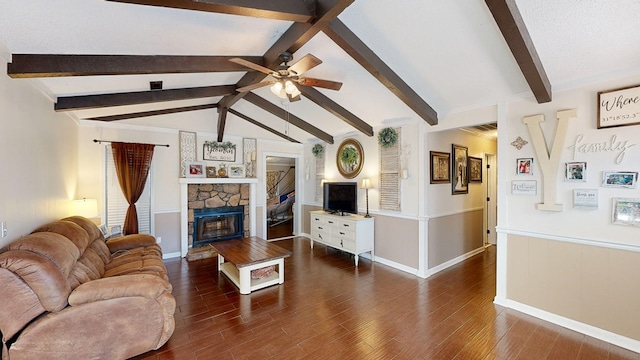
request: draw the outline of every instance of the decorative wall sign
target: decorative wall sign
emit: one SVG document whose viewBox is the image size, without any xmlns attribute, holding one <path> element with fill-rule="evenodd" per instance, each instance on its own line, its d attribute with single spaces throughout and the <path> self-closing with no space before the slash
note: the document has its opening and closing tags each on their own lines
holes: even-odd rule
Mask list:
<svg viewBox="0 0 640 360">
<path fill-rule="evenodd" d="M 453 177 L 452 184 L 452 195 L 463 194 L 468 194 L 468 148 L 456 144 L 452 144 L 452 155 L 453 159 L 452 164 L 452 173 Z"/>
<path fill-rule="evenodd" d="M 537 195 L 537 182 L 534 180 L 513 180 L 512 183 L 512 194 L 517 195 Z"/>
<path fill-rule="evenodd" d="M 339 147 L 336 156 L 336 162 L 338 170 L 343 177 L 350 179 L 356 177 L 361 171 L 364 160 L 364 153 L 361 144 L 355 139 L 350 138 L 343 141 Z"/>
<path fill-rule="evenodd" d="M 587 162 L 566 162 L 565 165 L 565 181 L 570 182 L 587 182 Z"/>
<path fill-rule="evenodd" d="M 619 153 L 615 159 L 616 164 L 620 164 L 622 161 L 628 149 L 636 145 L 632 143 L 630 145 L 629 140 L 618 141 L 617 135 L 613 134 L 610 141 L 606 141 L 591 143 L 581 143 L 585 135 L 579 134 L 573 144 L 566 148 L 572 150 L 573 150 L 573 158 L 575 159 L 578 152 L 586 154 L 587 153 L 609 152 L 610 151 Z"/>
<path fill-rule="evenodd" d="M 196 161 L 197 136 L 195 132 L 179 131 L 180 160 L 180 177 L 186 177 L 186 162 L 191 161 Z"/>
<path fill-rule="evenodd" d="M 574 208 L 593 209 L 598 209 L 598 189 L 574 189 L 573 193 L 574 199 Z"/>
<path fill-rule="evenodd" d="M 613 198 L 612 215 L 612 222 L 615 224 L 636 226 L 640 226 L 640 199 L 635 198 Z"/>
<path fill-rule="evenodd" d="M 438 184 L 449 183 L 451 182 L 450 171 L 450 153 L 439 152 L 435 151 L 430 151 L 430 167 L 431 171 L 430 182 L 432 184 Z"/>
<path fill-rule="evenodd" d="M 468 162 L 469 160 L 469 181 L 472 182 L 482 182 L 482 159 L 480 158 L 473 157 L 469 157 Z"/>
<path fill-rule="evenodd" d="M 214 161 L 222 161 L 235 162 L 236 156 L 236 145 L 230 142 L 212 142 L 206 141 L 203 145 L 203 160 Z"/>
<path fill-rule="evenodd" d="M 533 158 L 518 158 L 516 161 L 516 174 L 521 175 L 533 175 Z"/>
<path fill-rule="evenodd" d="M 523 146 L 524 146 L 529 143 L 528 142 L 520 137 L 519 135 L 511 144 L 513 146 L 518 150 L 521 150 Z"/>
<path fill-rule="evenodd" d="M 257 152 L 256 153 L 257 142 L 255 138 L 244 138 L 243 142 L 244 162 L 246 171 L 245 176 L 251 178 L 256 177 L 255 172 Z"/>
<path fill-rule="evenodd" d="M 634 86 L 598 92 L 598 113 L 597 128 L 603 128 L 640 124 L 640 84 Z"/>
<path fill-rule="evenodd" d="M 607 187 L 633 188 L 636 188 L 638 179 L 638 172 L 624 171 L 603 171 L 602 187 Z"/>
</svg>

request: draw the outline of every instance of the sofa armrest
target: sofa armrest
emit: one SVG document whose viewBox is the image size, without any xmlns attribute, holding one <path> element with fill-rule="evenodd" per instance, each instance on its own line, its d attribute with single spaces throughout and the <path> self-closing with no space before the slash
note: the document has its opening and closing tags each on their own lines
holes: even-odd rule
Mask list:
<svg viewBox="0 0 640 360">
<path fill-rule="evenodd" d="M 119 251 L 148 246 L 155 245 L 156 241 L 154 237 L 150 235 L 146 234 L 131 234 L 107 240 L 106 243 L 111 253 Z"/>
<path fill-rule="evenodd" d="M 105 278 L 89 281 L 79 286 L 70 293 L 68 300 L 69 305 L 76 306 L 88 303 L 104 300 L 127 297 L 145 297 L 151 299 L 156 299 L 166 292 L 172 291 L 165 281 L 157 276 L 146 274 L 132 274 Z"/>
</svg>

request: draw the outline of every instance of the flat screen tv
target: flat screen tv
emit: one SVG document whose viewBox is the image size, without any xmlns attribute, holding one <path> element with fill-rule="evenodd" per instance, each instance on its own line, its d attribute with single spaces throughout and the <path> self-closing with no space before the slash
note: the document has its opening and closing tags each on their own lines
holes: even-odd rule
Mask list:
<svg viewBox="0 0 640 360">
<path fill-rule="evenodd" d="M 357 214 L 357 182 L 325 182 L 323 186 L 323 210 L 328 212 L 335 213 L 342 215 L 349 213 Z"/>
</svg>

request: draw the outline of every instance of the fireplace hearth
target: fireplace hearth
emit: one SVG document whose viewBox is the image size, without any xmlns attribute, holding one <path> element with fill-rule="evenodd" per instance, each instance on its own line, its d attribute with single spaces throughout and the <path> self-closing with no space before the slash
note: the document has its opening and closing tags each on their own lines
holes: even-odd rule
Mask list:
<svg viewBox="0 0 640 360">
<path fill-rule="evenodd" d="M 217 241 L 229 240 L 237 238 L 242 238 L 244 234 L 244 227 L 243 223 L 244 215 L 244 206 L 227 206 L 225 207 L 209 208 L 198 210 L 194 210 L 193 246 L 196 247 Z"/>
</svg>

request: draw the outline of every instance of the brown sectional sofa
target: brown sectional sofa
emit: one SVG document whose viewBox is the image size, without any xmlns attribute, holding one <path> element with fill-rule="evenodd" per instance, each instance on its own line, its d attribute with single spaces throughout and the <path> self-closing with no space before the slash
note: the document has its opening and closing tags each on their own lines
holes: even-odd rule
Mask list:
<svg viewBox="0 0 640 360">
<path fill-rule="evenodd" d="M 0 250 L 0 330 L 2 337 L 2 360 L 33 359 L 124 359 L 161 347 L 170 337 L 174 330 L 175 301 L 162 259 L 162 252 L 152 236 L 139 234 L 119 237 L 106 242 L 97 226 L 85 218 L 76 216 L 67 218 L 44 225 Z"/>
</svg>

